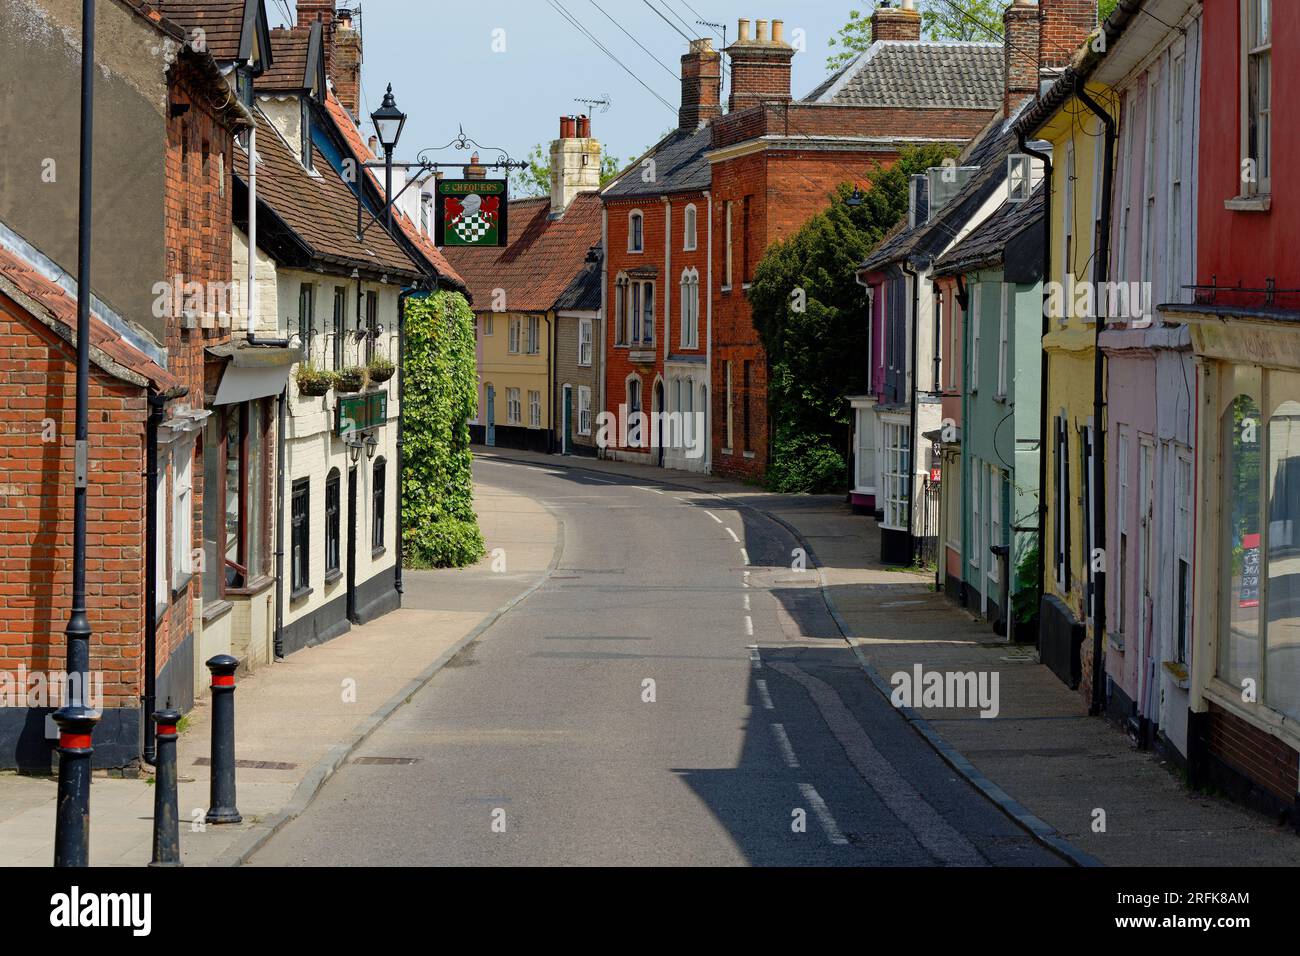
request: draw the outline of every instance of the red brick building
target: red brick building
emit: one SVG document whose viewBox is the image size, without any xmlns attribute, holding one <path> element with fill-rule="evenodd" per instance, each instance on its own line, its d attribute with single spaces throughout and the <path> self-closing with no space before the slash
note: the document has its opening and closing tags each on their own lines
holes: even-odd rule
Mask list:
<svg viewBox="0 0 1300 956">
<path fill-rule="evenodd" d="M 695 471 L 708 469 L 709 343 L 711 309 L 709 267 L 711 207 L 708 163 L 704 156 L 712 140 L 708 125 L 720 115 L 721 57 L 706 39 L 693 41 L 681 59 L 682 93 L 678 126 L 602 191 L 605 246 L 604 275 L 605 309 L 603 409 L 618 415 L 620 423 L 638 411 L 653 416 L 638 429 L 630 420 L 626 436 L 620 426 L 600 453 L 611 457 Z"/>
<path fill-rule="evenodd" d="M 1002 51 L 997 44 L 941 44 L 920 42 L 920 15 L 915 10 L 882 8 L 873 14 L 873 45 L 798 102 L 791 95 L 790 62 L 795 50 L 783 40 L 783 21 L 756 21 L 752 36 L 749 21 L 740 20 L 737 40 L 726 50 L 732 68 L 729 112 L 711 125 L 712 282 L 711 411 L 712 471 L 721 475 L 760 479 L 766 470 L 772 439 L 767 410 L 768 366 L 745 292 L 769 243 L 787 237 L 828 204 L 833 189 L 847 181 L 866 188 L 875 163 L 887 168 L 907 145 L 929 143 L 965 144 L 1002 104 Z"/>
</svg>

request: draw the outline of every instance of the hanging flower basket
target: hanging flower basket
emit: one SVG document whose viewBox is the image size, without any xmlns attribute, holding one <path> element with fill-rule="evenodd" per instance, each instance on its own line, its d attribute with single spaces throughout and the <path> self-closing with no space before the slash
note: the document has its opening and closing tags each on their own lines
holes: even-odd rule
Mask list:
<svg viewBox="0 0 1300 956">
<path fill-rule="evenodd" d="M 304 397 L 318 397 L 326 395 L 336 383 L 336 374 L 330 371 L 317 369 L 309 363 L 304 363 L 297 369 L 296 378 L 299 394 Z"/>
<path fill-rule="evenodd" d="M 341 392 L 356 392 L 361 391 L 365 384 L 365 369 L 358 367 L 350 367 L 337 373 L 337 389 Z"/>
<path fill-rule="evenodd" d="M 380 383 L 388 381 L 396 373 L 396 365 L 388 359 L 383 357 L 379 357 L 372 360 L 367 367 L 368 379 L 373 383 Z"/>
</svg>

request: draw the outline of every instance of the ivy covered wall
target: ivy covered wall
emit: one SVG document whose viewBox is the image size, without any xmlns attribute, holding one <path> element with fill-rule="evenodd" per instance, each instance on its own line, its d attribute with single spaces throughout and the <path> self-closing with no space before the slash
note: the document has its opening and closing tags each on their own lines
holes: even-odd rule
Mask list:
<svg viewBox="0 0 1300 956">
<path fill-rule="evenodd" d="M 459 567 L 474 563 L 484 555 L 484 545 L 473 506 L 473 483 L 468 420 L 476 416 L 475 318 L 463 294 L 441 290 L 406 299 L 405 328 L 406 347 L 403 420 L 404 466 L 402 480 L 404 556 L 408 568 Z"/>
</svg>

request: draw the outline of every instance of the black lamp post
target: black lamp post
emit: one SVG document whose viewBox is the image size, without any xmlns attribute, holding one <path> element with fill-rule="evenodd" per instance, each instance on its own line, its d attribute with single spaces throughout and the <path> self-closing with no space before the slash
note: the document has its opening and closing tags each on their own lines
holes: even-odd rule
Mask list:
<svg viewBox="0 0 1300 956">
<path fill-rule="evenodd" d="M 370 115 L 385 156 L 385 205 L 386 227 L 392 229 L 392 153 L 398 142 L 407 117 L 397 107 L 390 83 L 380 107 Z"/>
<path fill-rule="evenodd" d="M 90 781 L 93 731 L 100 714 L 87 706 L 91 629 L 86 608 L 86 556 L 88 456 L 88 397 L 90 332 L 93 121 L 95 0 L 82 0 L 82 56 L 80 117 L 76 366 L 76 391 L 72 603 L 65 631 L 67 638 L 66 693 L 63 706 L 52 716 L 59 729 L 59 768 L 54 863 L 55 867 L 83 867 L 88 865 Z"/>
</svg>

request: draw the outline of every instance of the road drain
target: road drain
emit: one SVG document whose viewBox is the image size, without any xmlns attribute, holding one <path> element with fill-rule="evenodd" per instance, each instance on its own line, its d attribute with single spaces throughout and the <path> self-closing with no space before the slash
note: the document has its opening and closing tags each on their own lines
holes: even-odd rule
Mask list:
<svg viewBox="0 0 1300 956">
<path fill-rule="evenodd" d="M 297 764 L 285 762 L 238 759 L 234 762 L 237 769 L 247 769 L 288 770 L 296 769 Z M 211 758 L 204 757 L 198 757 L 193 764 L 200 766 L 211 766 Z"/>
<path fill-rule="evenodd" d="M 419 758 L 396 756 L 365 756 L 355 758 L 351 761 L 353 764 L 374 765 L 410 765 L 417 762 Z"/>
</svg>

